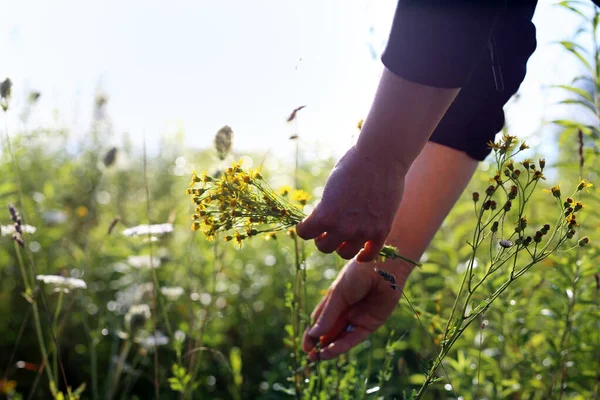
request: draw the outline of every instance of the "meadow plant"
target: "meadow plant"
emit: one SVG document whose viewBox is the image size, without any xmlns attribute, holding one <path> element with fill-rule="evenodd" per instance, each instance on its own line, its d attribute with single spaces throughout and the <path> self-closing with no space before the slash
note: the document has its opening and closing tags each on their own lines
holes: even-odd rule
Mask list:
<svg viewBox="0 0 600 400">
<path fill-rule="evenodd" d="M 493 152 L 495 171 L 489 185 L 482 194 L 475 192 L 471 196 L 477 222 L 470 242 L 471 254 L 466 266 L 458 292 L 445 327 L 433 341 L 439 343 L 439 351 L 426 372 L 422 386 L 411 394 L 410 399 L 421 399 L 430 385 L 442 379 L 437 373 L 445 358 L 466 329 L 474 322 L 480 320 L 496 299 L 509 289 L 514 282 L 529 272 L 531 268 L 559 250 L 562 246 L 570 243 L 569 251 L 588 245 L 589 241 L 587 237 L 576 238 L 576 229 L 579 225 L 578 214 L 585 206 L 576 198 L 583 190 L 593 186 L 584 180 L 580 181 L 571 195 L 565 197 L 558 185 L 546 190 L 556 203 L 555 219 L 533 227 L 526 215 L 531 212 L 532 198 L 540 181 L 544 179 L 545 160 L 540 158 L 537 162 L 527 159 L 516 161 L 514 157 L 529 147 L 524 142 L 518 143 L 515 136 L 505 135 L 496 143 L 488 143 Z"/>
</svg>

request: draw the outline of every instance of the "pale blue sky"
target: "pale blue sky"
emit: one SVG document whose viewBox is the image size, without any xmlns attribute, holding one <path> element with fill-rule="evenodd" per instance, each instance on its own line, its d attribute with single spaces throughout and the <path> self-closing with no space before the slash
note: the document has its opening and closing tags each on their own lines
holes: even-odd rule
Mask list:
<svg viewBox="0 0 600 400">
<path fill-rule="evenodd" d="M 91 118 L 94 92 L 100 87 L 110 96 L 108 112 L 118 133 L 127 131 L 140 140 L 143 131 L 152 145 L 160 133 L 171 133 L 183 126 L 188 143 L 195 146 L 210 145 L 214 133 L 224 124 L 231 124 L 236 134 L 236 148 L 241 149 L 273 149 L 276 153 L 289 151 L 287 136 L 297 127 L 308 149 L 314 147 L 338 155 L 350 145 L 357 121 L 367 113 L 382 67 L 379 59 L 372 58 L 372 50 L 380 51 L 387 36 L 396 0 L 341 0 L 169 1 L 0 1 L 4 21 L 0 26 L 0 78 L 10 76 L 14 83 L 14 105 L 20 105 L 30 89 L 41 91 L 42 97 L 32 119 L 32 125 L 55 125 L 53 110 L 59 110 L 58 124 L 74 127 L 83 135 Z M 538 128 L 541 120 L 555 115 L 550 107 L 562 94 L 542 89 L 542 85 L 566 82 L 575 73 L 573 61 L 548 42 L 572 36 L 576 20 L 569 14 L 550 5 L 554 2 L 541 0 L 535 19 L 540 47 L 529 63 L 529 72 L 518 103 L 511 105 L 508 117 L 513 133 L 526 136 Z M 298 127 L 287 126 L 284 119 L 298 105 L 308 105 L 301 113 Z M 10 122 L 12 128 L 18 123 L 15 115 Z"/>
</svg>

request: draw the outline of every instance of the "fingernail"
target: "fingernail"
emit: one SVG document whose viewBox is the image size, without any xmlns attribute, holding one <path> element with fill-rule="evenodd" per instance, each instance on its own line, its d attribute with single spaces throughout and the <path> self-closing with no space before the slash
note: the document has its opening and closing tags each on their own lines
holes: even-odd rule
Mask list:
<svg viewBox="0 0 600 400">
<path fill-rule="evenodd" d="M 313 327 L 309 329 L 308 334 L 309 336 L 318 338 L 319 335 L 317 333 L 319 330 L 319 325 L 314 325 Z"/>
</svg>

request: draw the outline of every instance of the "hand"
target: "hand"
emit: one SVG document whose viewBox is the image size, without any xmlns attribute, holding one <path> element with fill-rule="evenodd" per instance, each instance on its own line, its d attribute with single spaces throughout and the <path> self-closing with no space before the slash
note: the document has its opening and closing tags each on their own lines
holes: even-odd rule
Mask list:
<svg viewBox="0 0 600 400">
<path fill-rule="evenodd" d="M 369 153 L 359 151 L 357 147 L 352 147 L 341 159 L 333 169 L 326 183 L 321 201 L 307 218 L 297 226 L 297 234 L 304 239 L 314 239 L 318 249 L 326 254 L 335 251 L 343 258 L 350 259 L 357 255 L 357 261 L 366 262 L 374 260 L 383 246 L 402 198 L 406 171 L 397 162 Z"/>
<path fill-rule="evenodd" d="M 401 295 L 401 291 L 412 267 L 401 262 L 387 261 L 384 269 L 395 274 L 398 290 L 394 290 L 373 270 L 374 264 L 359 264 L 353 259 L 342 269 L 325 296 L 313 312 L 312 318 L 315 322 L 313 326 L 304 333 L 302 346 L 304 351 L 308 353 L 311 361 L 332 359 L 349 350 L 364 340 L 379 327 L 384 324 L 395 308 Z M 317 355 L 315 344 L 320 340 L 323 346 Z M 353 327 L 349 333 L 345 329 L 349 323 Z"/>
</svg>

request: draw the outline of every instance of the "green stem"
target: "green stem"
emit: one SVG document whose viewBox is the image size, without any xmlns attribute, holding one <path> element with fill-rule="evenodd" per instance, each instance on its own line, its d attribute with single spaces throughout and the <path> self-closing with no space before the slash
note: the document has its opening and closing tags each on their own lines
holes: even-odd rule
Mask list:
<svg viewBox="0 0 600 400">
<path fill-rule="evenodd" d="M 58 295 L 57 304 L 53 321 L 52 331 L 56 334 L 57 330 L 57 326 L 58 320 L 62 306 L 64 294 L 65 293 L 61 290 Z M 58 372 L 58 351 L 53 351 L 53 362 L 54 370 Z M 58 385 L 58 374 L 55 377 L 55 385 Z"/>
<path fill-rule="evenodd" d="M 110 391 L 109 399 L 112 399 L 116 393 L 119 383 L 121 373 L 127 356 L 130 350 L 131 346 L 131 340 L 128 338 L 123 344 L 120 352 L 118 361 L 113 380 L 112 387 Z"/>
<path fill-rule="evenodd" d="M 46 366 L 45 370 L 48 377 L 49 382 L 54 382 L 54 377 L 52 371 L 48 362 L 48 356 L 43 335 L 43 331 L 41 326 L 40 319 L 39 311 L 37 305 L 37 301 L 36 296 L 32 296 L 31 303 L 33 311 L 34 317 L 34 324 L 40 348 L 44 362 Z M 14 242 L 16 252 L 19 265 L 21 270 L 24 274 L 23 276 L 24 280 L 24 284 L 28 292 L 32 293 L 30 285 L 26 278 L 25 267 L 20 248 L 17 242 Z"/>
</svg>

